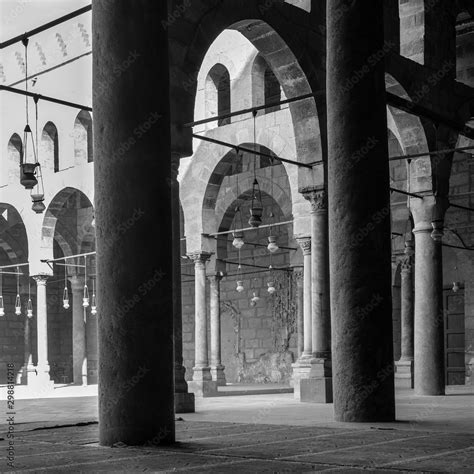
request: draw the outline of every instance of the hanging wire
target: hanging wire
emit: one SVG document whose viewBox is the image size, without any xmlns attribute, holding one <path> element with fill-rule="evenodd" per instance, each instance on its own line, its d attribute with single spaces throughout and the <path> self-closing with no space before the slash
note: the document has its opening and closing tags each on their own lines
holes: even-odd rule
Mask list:
<svg viewBox="0 0 474 474">
<path fill-rule="evenodd" d="M 244 291 L 244 289 L 242 277 L 241 255 L 241 251 L 239 247 L 238 252 L 238 261 L 237 280 L 237 286 L 236 290 L 240 293 L 240 292 Z"/>
<path fill-rule="evenodd" d="M 84 283 L 83 302 L 83 307 L 86 308 L 89 306 L 89 294 L 87 284 L 87 258 L 88 257 L 84 256 Z"/>
<path fill-rule="evenodd" d="M 91 304 L 91 314 L 96 316 L 97 312 L 96 298 L 95 291 L 95 278 L 93 278 L 92 281 L 93 288 Z"/>
</svg>

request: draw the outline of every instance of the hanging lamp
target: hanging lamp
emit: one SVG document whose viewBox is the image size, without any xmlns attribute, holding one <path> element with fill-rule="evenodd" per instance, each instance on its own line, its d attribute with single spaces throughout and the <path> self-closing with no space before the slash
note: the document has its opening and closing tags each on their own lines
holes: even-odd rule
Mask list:
<svg viewBox="0 0 474 474">
<path fill-rule="evenodd" d="M 269 276 L 269 280 L 267 283 L 267 290 L 270 295 L 273 295 L 276 291 L 274 280 L 274 273 L 272 263 L 272 254 L 270 254 Z"/>
<path fill-rule="evenodd" d="M 1 271 L 0 272 L 0 317 L 4 316 L 5 314 L 4 308 L 3 293 L 3 275 Z"/>
<path fill-rule="evenodd" d="M 92 279 L 93 289 L 91 303 L 91 314 L 96 316 L 97 312 L 96 298 L 95 291 L 95 279 Z"/>
<path fill-rule="evenodd" d="M 87 285 L 87 260 L 86 256 L 84 256 L 85 276 L 85 280 L 83 295 L 83 307 L 86 308 L 89 306 L 89 293 Z"/>
<path fill-rule="evenodd" d="M 457 280 L 453 282 L 452 292 L 456 293 L 460 290 L 460 286 L 458 280 L 458 271 L 457 264 L 454 268 Z"/>
<path fill-rule="evenodd" d="M 32 209 L 35 213 L 40 214 L 44 212 L 46 208 L 44 201 L 44 186 L 41 166 L 39 162 L 38 130 L 38 96 L 34 96 L 35 108 L 35 124 L 36 132 L 37 168 L 37 181 L 36 189 L 31 191 L 32 205 Z"/>
<path fill-rule="evenodd" d="M 253 295 L 250 301 L 251 306 L 254 307 L 256 304 L 260 299 L 259 294 L 258 296 L 258 291 L 255 287 L 252 294 Z M 254 281 L 256 281 L 256 278 L 254 278 Z M 256 287 L 255 286 L 255 282 L 253 286 Z"/>
<path fill-rule="evenodd" d="M 31 319 L 33 316 L 33 306 L 31 298 L 31 285 L 30 278 L 28 275 L 28 293 L 27 312 L 27 317 Z"/>
<path fill-rule="evenodd" d="M 256 156 L 254 153 L 253 164 L 253 175 L 254 179 L 252 187 L 252 194 L 250 212 L 250 218 L 248 222 L 251 227 L 258 228 L 262 223 L 263 207 L 260 187 L 256 175 Z M 253 121 L 254 147 L 255 152 L 257 148 L 256 139 L 256 119 L 257 111 L 253 110 L 253 115 L 254 123 Z"/>
<path fill-rule="evenodd" d="M 36 169 L 38 165 L 37 160 L 36 151 L 31 128 L 29 124 L 28 95 L 28 38 L 25 37 L 22 42 L 25 47 L 25 91 L 26 93 L 25 98 L 26 120 L 26 124 L 24 130 L 24 152 L 23 156 L 24 158 L 23 162 L 20 162 L 20 184 L 24 186 L 28 190 L 32 190 L 38 183 L 36 176 Z M 28 142 L 31 142 L 31 146 L 33 154 L 33 161 L 28 163 Z"/>
<path fill-rule="evenodd" d="M 67 267 L 65 264 L 64 271 L 64 281 L 63 300 L 63 308 L 67 310 L 70 306 L 69 301 L 69 297 L 67 283 Z"/>
<path fill-rule="evenodd" d="M 233 236 L 233 240 L 232 244 L 235 248 L 239 250 L 243 247 L 245 243 L 243 239 L 244 236 L 242 230 L 235 230 L 242 228 L 242 218 L 240 206 L 241 205 L 237 204 L 235 210 L 234 225 L 234 229 L 232 234 Z M 239 189 L 238 174 L 236 174 L 236 189 L 237 201 L 239 198 Z"/>
<path fill-rule="evenodd" d="M 19 271 L 19 267 L 16 267 L 17 271 L 17 293 L 15 301 L 15 313 L 17 316 L 21 315 L 21 303 L 20 292 L 19 275 L 20 275 Z"/>
<path fill-rule="evenodd" d="M 240 250 L 239 248 L 238 255 L 238 279 L 237 284 L 236 291 L 240 293 L 245 289 L 243 285 L 242 274 L 241 259 L 241 255 Z"/>
<path fill-rule="evenodd" d="M 272 225 L 271 224 L 269 228 L 268 243 L 269 241 L 267 248 L 268 249 L 270 253 L 274 253 L 279 250 L 279 247 L 277 243 L 277 238 L 274 234 Z M 273 162 L 273 158 L 272 158 L 270 163 L 271 169 L 271 196 L 273 197 L 274 193 L 273 192 L 273 168 L 274 164 Z M 270 219 L 270 223 L 272 224 L 274 220 L 274 214 L 272 210 L 271 210 L 269 215 Z"/>
</svg>

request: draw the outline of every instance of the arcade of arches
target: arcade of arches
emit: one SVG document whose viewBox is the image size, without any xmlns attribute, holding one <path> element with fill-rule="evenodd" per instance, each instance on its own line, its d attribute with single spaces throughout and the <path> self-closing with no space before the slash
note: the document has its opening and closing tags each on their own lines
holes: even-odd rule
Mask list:
<svg viewBox="0 0 474 474">
<path fill-rule="evenodd" d="M 40 117 L 39 152 L 45 186 L 44 214 L 31 211 L 31 197 L 20 184 L 18 164 L 24 161 L 23 116 L 13 117 L 2 132 L 0 199 L 0 244 L 1 292 L 4 315 L 0 317 L 1 363 L 15 363 L 18 383 L 47 391 L 54 383 L 96 384 L 99 377 L 99 426 L 101 444 L 140 444 L 163 431 L 162 442 L 174 441 L 174 413 L 194 412 L 195 397 L 215 397 L 229 384 L 285 385 L 300 402 L 333 403 L 337 421 L 395 421 L 395 387 L 412 388 L 417 395 L 444 395 L 446 385 L 474 385 L 473 171 L 474 141 L 474 12 L 469 1 L 439 1 L 427 8 L 422 0 L 372 2 L 333 0 L 327 2 L 210 0 L 178 8 L 180 2 L 124 1 L 117 5 L 97 0 L 83 22 L 92 40 L 92 93 L 93 113 L 45 105 Z M 97 315 L 83 302 L 85 284 L 97 299 Z M 19 77 L 6 58 L 3 80 L 10 85 Z M 76 35 L 67 40 L 79 50 L 91 46 Z M 21 316 L 14 313 L 17 293 L 22 303 Z M 33 318 L 25 316 L 29 297 L 33 304 Z M 31 60 L 38 73 L 47 67 Z M 72 303 L 63 305 L 65 287 Z M 259 227 L 249 217 L 262 215 Z M 128 383 L 146 368 L 138 383 Z"/>
</svg>

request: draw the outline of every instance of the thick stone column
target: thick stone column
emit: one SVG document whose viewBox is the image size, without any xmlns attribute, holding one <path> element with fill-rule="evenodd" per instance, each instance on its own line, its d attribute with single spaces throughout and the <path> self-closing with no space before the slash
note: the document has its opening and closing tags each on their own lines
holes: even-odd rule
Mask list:
<svg viewBox="0 0 474 474">
<path fill-rule="evenodd" d="M 70 277 L 72 297 L 72 344 L 73 366 L 73 383 L 76 385 L 87 385 L 87 367 L 86 330 L 85 311 L 83 304 L 84 278 L 77 276 Z"/>
<path fill-rule="evenodd" d="M 193 379 L 189 386 L 196 396 L 203 397 L 214 396 L 217 392 L 217 382 L 212 380 L 208 357 L 208 331 L 206 301 L 206 262 L 210 259 L 210 254 L 206 253 L 199 253 L 190 255 L 195 264 L 195 363 L 193 369 Z"/>
<path fill-rule="evenodd" d="M 171 181 L 168 31 L 161 26 L 168 18 L 168 3 L 151 0 L 110 2 L 93 0 L 92 16 L 93 46 L 93 84 L 97 275 L 97 298 L 101 306 L 99 322 L 99 440 L 102 445 L 112 445 L 119 442 L 131 445 L 172 443 L 175 439 L 174 409 L 173 294 L 172 210 Z"/>
<path fill-rule="evenodd" d="M 442 249 L 443 222 L 444 208 L 437 205 L 434 196 L 425 196 L 423 200 L 411 200 L 410 205 L 414 220 L 415 252 L 415 297 L 414 320 L 414 385 L 416 395 L 445 395 L 444 329 L 443 292 Z"/>
<path fill-rule="evenodd" d="M 211 371 L 212 379 L 217 382 L 217 386 L 226 386 L 225 368 L 221 362 L 221 324 L 220 301 L 220 282 L 223 276 L 215 275 L 208 277 L 210 284 L 210 328 L 211 350 Z"/>
<path fill-rule="evenodd" d="M 298 360 L 292 365 L 293 369 L 292 382 L 294 389 L 294 397 L 299 400 L 301 397 L 301 380 L 310 377 L 314 360 L 312 352 L 312 331 L 311 278 L 311 237 L 302 237 L 296 239 L 303 252 L 303 351 Z"/>
<path fill-rule="evenodd" d="M 328 235 L 327 202 L 327 196 L 324 190 L 308 190 L 303 192 L 304 197 L 311 203 L 311 286 L 312 316 L 312 354 L 314 358 L 312 373 L 312 378 L 302 381 L 301 394 L 301 401 L 328 403 L 332 402 L 331 344 L 331 329 L 329 305 L 329 258 Z"/>
<path fill-rule="evenodd" d="M 405 244 L 405 256 L 402 261 L 401 266 L 401 355 L 400 360 L 396 362 L 396 370 L 395 379 L 398 387 L 414 388 L 414 299 L 413 276 L 413 264 L 414 244 L 412 240 L 408 240 Z"/>
<path fill-rule="evenodd" d="M 335 420 L 351 422 L 380 422 L 393 421 L 395 417 L 393 345 L 391 309 L 391 258 L 389 176 L 384 61 L 374 60 L 384 49 L 384 2 L 327 0 L 327 59 L 328 161 L 328 180 L 332 353 Z"/>
<path fill-rule="evenodd" d="M 36 281 L 37 289 L 37 306 L 36 310 L 37 328 L 37 355 L 36 376 L 29 372 L 28 385 L 34 389 L 43 392 L 54 388 L 54 383 L 50 377 L 50 368 L 48 360 L 48 337 L 47 314 L 47 295 L 46 288 L 48 277 L 47 275 L 37 275 L 32 277 Z"/>
<path fill-rule="evenodd" d="M 180 160 L 180 155 L 176 153 L 172 153 L 172 173 L 171 180 L 172 202 L 172 214 L 173 252 L 173 303 L 174 325 L 174 380 L 175 402 L 175 413 L 191 413 L 195 412 L 195 405 L 194 394 L 188 392 L 188 384 L 185 379 L 185 374 L 186 370 L 183 363 L 182 313 L 181 272 L 181 240 L 180 218 L 179 183 L 177 180 Z"/>
</svg>

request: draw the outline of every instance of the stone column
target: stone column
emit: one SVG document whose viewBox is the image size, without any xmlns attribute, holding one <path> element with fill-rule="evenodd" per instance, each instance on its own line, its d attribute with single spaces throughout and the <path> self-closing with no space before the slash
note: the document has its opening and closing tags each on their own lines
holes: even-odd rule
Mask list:
<svg viewBox="0 0 474 474">
<path fill-rule="evenodd" d="M 312 308 L 311 301 L 311 237 L 302 237 L 296 239 L 303 252 L 303 351 L 298 360 L 292 365 L 293 369 L 292 382 L 294 389 L 294 397 L 299 400 L 301 397 L 301 380 L 310 377 L 314 360 L 312 353 L 312 316 L 311 312 Z"/>
<path fill-rule="evenodd" d="M 101 305 L 99 322 L 99 443 L 108 446 L 121 442 L 127 445 L 166 444 L 175 441 L 174 404 L 172 204 L 171 179 L 170 97 L 168 31 L 161 26 L 168 18 L 168 3 L 151 0 L 110 2 L 93 0 L 92 16 L 94 133 L 97 272 L 97 299 Z M 115 72 L 118 64 L 126 64 L 119 75 Z"/>
<path fill-rule="evenodd" d="M 303 306 L 304 302 L 303 281 L 303 269 L 300 267 L 294 267 L 294 273 L 296 281 L 296 287 L 297 309 L 296 321 L 297 325 L 297 357 L 300 358 L 304 350 L 304 317 Z"/>
<path fill-rule="evenodd" d="M 372 61 L 384 47 L 384 2 L 327 0 L 327 97 L 328 123 L 328 180 L 332 353 L 335 420 L 349 422 L 386 422 L 395 420 L 393 341 L 391 309 L 391 257 L 389 175 L 384 61 Z"/>
<path fill-rule="evenodd" d="M 208 332 L 206 302 L 206 263 L 210 257 L 210 253 L 199 253 L 190 255 L 195 264 L 195 363 L 193 369 L 193 379 L 189 386 L 196 396 L 203 397 L 214 396 L 217 392 L 217 382 L 213 381 L 210 370 L 208 358 Z"/>
<path fill-rule="evenodd" d="M 443 218 L 444 213 L 437 204 L 435 196 L 424 196 L 423 200 L 412 199 L 410 205 L 414 220 L 415 252 L 415 297 L 414 320 L 414 386 L 416 395 L 445 395 L 444 329 L 443 292 L 442 252 Z"/>
<path fill-rule="evenodd" d="M 327 196 L 325 190 L 304 190 L 303 195 L 311 203 L 311 281 L 312 321 L 312 354 L 314 358 L 312 373 L 312 378 L 302 381 L 301 394 L 301 401 L 328 403 L 332 402 L 331 346 L 331 329 L 329 305 L 329 258 L 328 235 L 327 204 Z"/>
<path fill-rule="evenodd" d="M 395 380 L 398 386 L 408 388 L 414 388 L 414 299 L 413 276 L 413 262 L 414 246 L 412 240 L 408 240 L 405 244 L 405 256 L 402 261 L 401 266 L 401 355 L 400 360 L 396 362 L 396 369 Z"/>
<path fill-rule="evenodd" d="M 54 389 L 54 383 L 50 378 L 50 368 L 48 360 L 48 338 L 47 315 L 47 295 L 46 288 L 48 277 L 47 275 L 37 275 L 32 277 L 36 281 L 37 289 L 37 306 L 36 310 L 37 322 L 37 354 L 36 377 L 30 372 L 28 379 L 28 385 L 41 392 Z"/>
<path fill-rule="evenodd" d="M 79 276 L 70 277 L 72 297 L 72 343 L 73 377 L 73 383 L 76 385 L 87 385 L 87 365 L 86 334 L 85 309 L 83 305 L 84 278 Z"/>
<path fill-rule="evenodd" d="M 173 303 L 174 325 L 174 381 L 175 403 L 175 413 L 195 413 L 195 405 L 194 394 L 188 392 L 188 384 L 185 379 L 185 374 L 186 370 L 183 364 L 182 312 L 181 275 L 181 243 L 179 187 L 179 182 L 177 181 L 180 159 L 180 155 L 176 153 L 172 153 L 172 165 L 171 188 L 172 193 L 173 257 Z"/>
<path fill-rule="evenodd" d="M 225 367 L 221 364 L 221 324 L 220 301 L 220 282 L 223 277 L 219 275 L 209 276 L 210 288 L 210 328 L 211 350 L 211 371 L 212 379 L 217 382 L 217 386 L 226 386 L 226 380 L 224 371 Z"/>
</svg>

